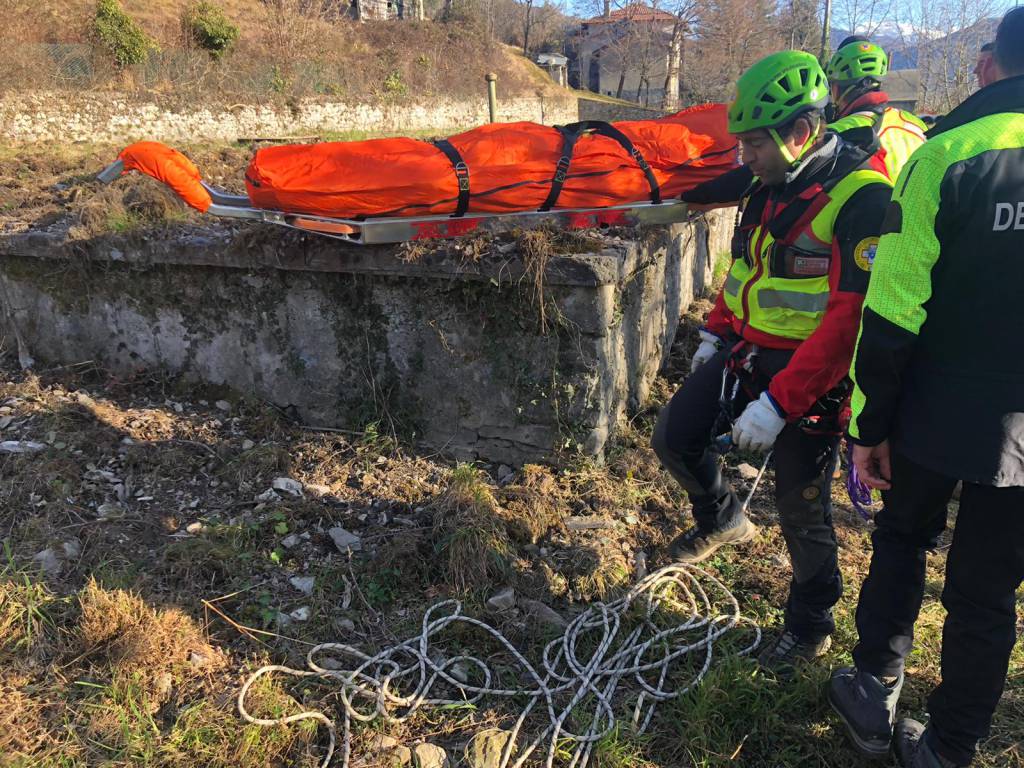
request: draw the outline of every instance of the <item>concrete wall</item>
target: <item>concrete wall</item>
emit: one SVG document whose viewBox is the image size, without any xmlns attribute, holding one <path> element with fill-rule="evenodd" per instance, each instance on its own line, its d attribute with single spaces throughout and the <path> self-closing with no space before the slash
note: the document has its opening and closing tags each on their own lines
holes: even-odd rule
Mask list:
<svg viewBox="0 0 1024 768">
<path fill-rule="evenodd" d="M 360 429 L 374 421 L 392 421 L 419 444 L 460 457 L 517 463 L 546 459 L 563 450 L 599 456 L 621 418 L 641 407 L 672 343 L 680 314 L 711 278 L 709 254 L 732 219 L 719 214 L 687 224 L 648 229 L 638 241 L 603 237 L 595 251 L 551 257 L 545 272 L 548 331 L 540 329 L 531 278 L 511 242 L 477 261 L 464 259 L 459 244 L 445 243 L 411 261 L 396 248 L 356 248 L 261 227 L 131 241 L 107 239 L 70 245 L 58 234 L 37 232 L 0 237 L 0 273 L 15 311 L 13 317 L 34 356 L 48 365 L 93 360 L 116 372 L 157 369 L 273 402 L 310 424 Z M 7 346 L 14 342 L 10 318 L 1 326 Z"/>
<path fill-rule="evenodd" d="M 241 104 L 218 107 L 140 101 L 115 94 L 101 93 L 11 93 L 0 96 L 0 140 L 19 142 L 65 141 L 122 142 L 144 139 L 167 141 L 233 141 L 241 137 L 270 137 L 318 134 L 326 132 L 356 132 L 405 134 L 418 131 L 436 131 L 440 134 L 455 133 L 488 121 L 486 97 L 481 88 L 481 99 L 469 102 L 436 100 L 421 104 L 366 105 L 307 99 L 293 105 Z M 575 98 L 568 91 L 563 99 L 546 96 L 498 100 L 498 120 L 504 122 L 529 120 L 549 125 L 575 122 L 579 116 Z"/>
<path fill-rule="evenodd" d="M 582 97 L 578 101 L 579 120 L 602 120 L 607 122 L 655 119 L 666 115 L 665 110 L 648 108 L 638 105 L 629 105 L 611 101 Z"/>
</svg>

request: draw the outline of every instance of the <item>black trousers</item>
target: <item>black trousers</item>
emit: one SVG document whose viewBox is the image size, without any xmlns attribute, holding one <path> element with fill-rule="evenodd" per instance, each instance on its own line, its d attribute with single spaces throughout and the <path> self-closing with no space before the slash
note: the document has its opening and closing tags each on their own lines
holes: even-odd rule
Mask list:
<svg viewBox="0 0 1024 768">
<path fill-rule="evenodd" d="M 807 641 L 818 641 L 835 630 L 832 609 L 842 594 L 842 579 L 838 568 L 837 542 L 832 525 L 831 482 L 839 438 L 809 434 L 793 424 L 786 425 L 775 442 L 774 453 L 776 500 L 781 528 L 789 550 L 793 570 L 785 618 L 786 628 Z M 711 433 L 720 412 L 721 377 L 729 355 L 728 349 L 719 352 L 690 376 L 659 415 L 652 442 L 662 464 L 689 495 L 696 524 L 704 533 L 731 528 L 742 522 L 741 501 L 722 476 L 717 456 L 710 451 Z M 762 352 L 761 369 L 767 377 L 784 367 L 792 352 L 766 350 Z M 734 411 L 737 416 L 750 400 L 742 390 L 737 395 Z"/>
<path fill-rule="evenodd" d="M 947 611 L 942 643 L 942 681 L 929 697 L 929 738 L 939 754 L 962 765 L 970 763 L 978 742 L 987 735 L 995 707 L 1003 691 L 1010 655 L 1016 639 L 1015 593 L 1024 578 L 1024 487 L 1002 488 L 964 483 L 951 547 L 948 554 L 942 602 Z M 926 556 L 946 526 L 948 503 L 958 480 L 934 472 L 896 453 L 892 460 L 892 490 L 883 493 L 884 509 L 877 515 L 869 573 L 862 587 L 856 617 L 859 639 L 853 655 L 857 668 L 878 676 L 900 674 L 913 643 L 913 627 L 924 597 Z"/>
</svg>

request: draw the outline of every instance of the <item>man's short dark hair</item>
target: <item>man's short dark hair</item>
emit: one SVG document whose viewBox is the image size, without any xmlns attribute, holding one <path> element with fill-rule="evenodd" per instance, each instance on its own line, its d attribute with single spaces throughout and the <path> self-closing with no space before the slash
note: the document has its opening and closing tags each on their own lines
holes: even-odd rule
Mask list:
<svg viewBox="0 0 1024 768">
<path fill-rule="evenodd" d="M 1024 75 L 1024 7 L 1016 7 L 1005 14 L 997 29 L 993 56 L 1001 71 L 1008 76 Z"/>
<path fill-rule="evenodd" d="M 982 53 L 989 53 L 993 52 L 995 46 L 994 42 L 987 42 L 981 46 L 980 51 Z"/>
<path fill-rule="evenodd" d="M 787 140 L 794 131 L 796 124 L 799 120 L 804 120 L 808 125 L 812 133 L 818 130 L 822 124 L 824 119 L 822 110 L 816 109 L 810 109 L 802 112 L 782 125 L 779 125 L 776 129 L 780 137 Z"/>
</svg>

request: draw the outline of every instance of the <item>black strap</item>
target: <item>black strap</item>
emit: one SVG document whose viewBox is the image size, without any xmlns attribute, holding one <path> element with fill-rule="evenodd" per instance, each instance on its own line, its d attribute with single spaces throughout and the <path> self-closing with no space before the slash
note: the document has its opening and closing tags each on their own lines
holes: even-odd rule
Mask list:
<svg viewBox="0 0 1024 768">
<path fill-rule="evenodd" d="M 657 204 L 662 203 L 660 188 L 657 180 L 647 161 L 626 135 L 609 123 L 602 121 L 591 120 L 578 122 L 564 126 L 565 130 L 573 131 L 577 133 L 590 132 L 613 139 L 623 147 L 637 163 L 646 176 L 651 192 L 650 198 L 652 203 Z"/>
<path fill-rule="evenodd" d="M 556 164 L 556 169 L 551 181 L 551 185 L 548 196 L 538 210 L 544 212 L 553 208 L 559 197 L 567 177 L 572 158 L 575 145 L 581 133 L 568 130 L 562 126 L 554 126 L 561 132 L 563 139 L 562 154 Z"/>
<path fill-rule="evenodd" d="M 462 217 L 468 210 L 470 199 L 470 180 L 469 169 L 458 150 L 446 139 L 438 139 L 432 143 L 445 154 L 452 165 L 458 181 L 458 198 L 455 212 L 451 217 Z"/>
</svg>

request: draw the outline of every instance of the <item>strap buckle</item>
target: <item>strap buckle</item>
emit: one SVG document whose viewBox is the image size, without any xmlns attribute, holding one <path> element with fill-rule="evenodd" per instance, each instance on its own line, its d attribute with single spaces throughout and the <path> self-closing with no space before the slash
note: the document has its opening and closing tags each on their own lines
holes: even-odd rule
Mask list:
<svg viewBox="0 0 1024 768">
<path fill-rule="evenodd" d="M 453 166 L 457 177 L 458 185 L 458 189 L 461 191 L 470 191 L 470 186 L 469 171 L 468 167 L 464 161 L 460 161 Z"/>
<path fill-rule="evenodd" d="M 564 155 L 558 159 L 556 166 L 556 171 L 554 175 L 554 180 L 560 184 L 566 180 L 568 171 L 570 164 L 570 158 Z"/>
</svg>

